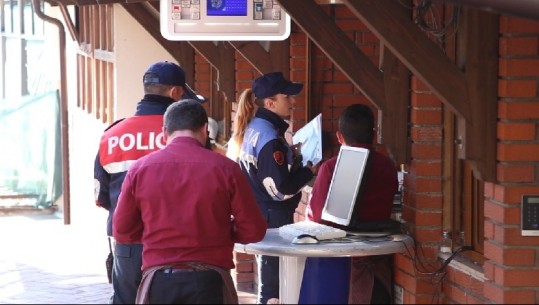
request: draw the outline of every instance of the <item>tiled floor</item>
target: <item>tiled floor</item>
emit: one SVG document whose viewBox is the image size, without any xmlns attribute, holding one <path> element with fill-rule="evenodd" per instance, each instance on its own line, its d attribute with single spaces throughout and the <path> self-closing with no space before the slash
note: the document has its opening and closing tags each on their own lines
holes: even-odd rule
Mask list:
<svg viewBox="0 0 539 305">
<path fill-rule="evenodd" d="M 106 304 L 111 294 L 111 285 L 107 282 L 105 267 L 105 259 L 108 252 L 108 244 L 103 236 L 104 225 L 81 223 L 77 225 L 64 225 L 62 217 L 55 214 L 41 215 L 25 215 L 0 216 L 0 304 Z M 256 299 L 252 293 L 240 292 L 240 304 L 254 304 Z"/>
<path fill-rule="evenodd" d="M 77 132 L 71 132 L 70 140 L 70 160 L 71 170 L 70 189 L 71 205 L 66 226 L 63 212 L 44 214 L 13 214 L 5 217 L 0 212 L 0 304 L 100 304 L 107 303 L 112 292 L 111 287 L 106 278 L 105 260 L 109 251 L 105 231 L 107 214 L 105 210 L 96 207 L 93 201 L 93 166 L 100 136 L 105 126 L 96 123 L 96 119 L 79 109 L 71 112 L 70 129 Z M 255 304 L 256 298 L 252 293 L 240 292 L 240 304 Z M 61 206 L 64 202 L 60 199 L 57 204 Z"/>
</svg>

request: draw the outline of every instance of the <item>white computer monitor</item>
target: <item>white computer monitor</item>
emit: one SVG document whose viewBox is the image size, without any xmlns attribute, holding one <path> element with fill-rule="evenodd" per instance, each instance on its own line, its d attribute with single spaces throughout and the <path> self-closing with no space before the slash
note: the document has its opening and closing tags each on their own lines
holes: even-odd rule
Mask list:
<svg viewBox="0 0 539 305">
<path fill-rule="evenodd" d="M 350 226 L 353 214 L 356 207 L 356 200 L 364 179 L 369 157 L 369 149 L 347 146 L 341 146 L 337 159 L 336 167 L 334 171 L 326 200 L 321 217 L 324 220 L 345 226 Z"/>
<path fill-rule="evenodd" d="M 291 18 L 281 7 L 277 1 L 271 0 L 160 0 L 160 26 L 163 37 L 169 40 L 200 41 L 231 41 L 240 40 L 257 41 L 284 40 L 290 36 Z"/>
</svg>

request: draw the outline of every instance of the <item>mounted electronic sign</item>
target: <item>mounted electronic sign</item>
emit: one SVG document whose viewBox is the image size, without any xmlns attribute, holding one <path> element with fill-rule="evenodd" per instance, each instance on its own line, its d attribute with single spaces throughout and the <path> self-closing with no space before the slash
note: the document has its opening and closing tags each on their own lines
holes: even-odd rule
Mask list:
<svg viewBox="0 0 539 305">
<path fill-rule="evenodd" d="M 168 40 L 181 41 L 224 41 L 245 40 L 254 41 L 285 40 L 290 34 L 290 17 L 281 7 L 277 1 L 267 0 L 160 0 L 160 20 L 161 34 Z"/>
</svg>

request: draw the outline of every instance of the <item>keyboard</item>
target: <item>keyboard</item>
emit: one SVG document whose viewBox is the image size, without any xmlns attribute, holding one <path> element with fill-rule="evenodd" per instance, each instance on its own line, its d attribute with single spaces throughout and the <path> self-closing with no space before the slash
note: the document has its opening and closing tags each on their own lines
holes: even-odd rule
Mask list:
<svg viewBox="0 0 539 305">
<path fill-rule="evenodd" d="M 300 235 L 305 234 L 310 235 L 315 237 L 319 240 L 323 240 L 337 238 L 341 238 L 346 236 L 347 232 L 344 230 L 311 221 L 302 221 L 282 226 L 279 229 L 279 235 L 286 238 L 294 238 Z"/>
</svg>

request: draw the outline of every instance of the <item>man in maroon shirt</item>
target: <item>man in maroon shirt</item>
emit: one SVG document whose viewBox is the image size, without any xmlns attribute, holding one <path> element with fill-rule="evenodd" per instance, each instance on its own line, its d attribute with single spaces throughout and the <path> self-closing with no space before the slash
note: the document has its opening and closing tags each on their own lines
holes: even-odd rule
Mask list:
<svg viewBox="0 0 539 305">
<path fill-rule="evenodd" d="M 234 243 L 252 243 L 262 240 L 266 231 L 266 223 L 259 210 L 247 179 L 235 162 L 204 147 L 207 139 L 208 118 L 204 108 L 195 100 L 183 100 L 170 105 L 164 115 L 164 131 L 167 144 L 164 148 L 139 159 L 131 166 L 123 183 L 117 207 L 113 219 L 113 235 L 119 243 L 130 243 L 141 241 L 143 245 L 142 264 L 143 278 L 137 297 L 137 303 L 147 297 L 150 303 L 187 304 L 205 304 L 222 303 L 229 300 L 230 293 L 237 297 L 229 271 L 234 268 L 233 257 Z"/>
<path fill-rule="evenodd" d="M 365 184 L 362 188 L 361 196 L 356 202 L 361 201 L 351 223 L 358 222 L 359 224 L 367 222 L 386 221 L 390 220 L 393 199 L 398 187 L 397 168 L 393 161 L 388 157 L 376 151 L 373 144 L 374 132 L 374 115 L 368 106 L 360 104 L 349 105 L 339 117 L 339 129 L 336 134 L 339 142 L 343 145 L 365 148 L 370 150 L 369 164 L 365 174 Z M 391 261 L 392 255 L 379 255 L 381 256 L 357 257 L 352 258 L 349 304 L 392 304 L 392 293 L 391 280 L 392 276 Z M 321 216 L 337 161 L 337 155 L 322 164 L 319 169 L 318 174 L 312 189 L 312 196 L 307 207 L 307 219 L 339 227 L 337 224 L 322 220 Z M 356 228 L 343 228 L 353 230 Z"/>
</svg>

